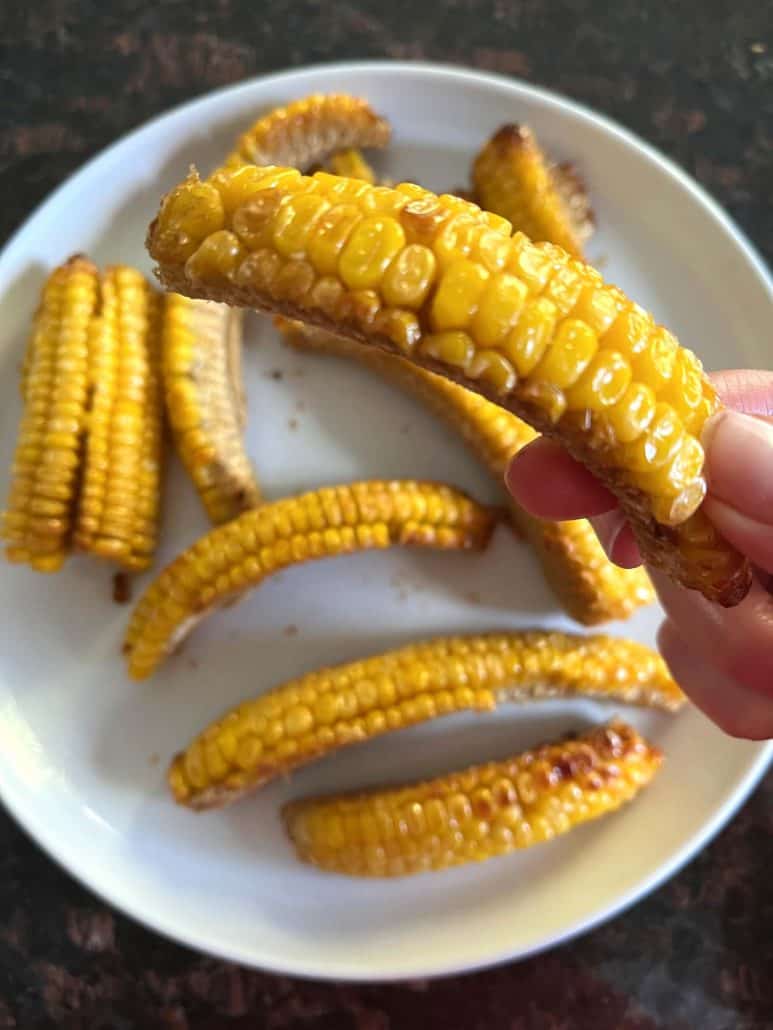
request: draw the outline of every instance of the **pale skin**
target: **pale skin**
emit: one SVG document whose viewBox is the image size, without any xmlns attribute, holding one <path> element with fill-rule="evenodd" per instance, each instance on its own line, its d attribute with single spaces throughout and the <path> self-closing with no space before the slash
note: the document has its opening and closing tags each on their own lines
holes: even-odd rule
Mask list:
<svg viewBox="0 0 773 1030">
<path fill-rule="evenodd" d="M 711 377 L 728 409 L 710 420 L 704 432 L 708 492 L 704 510 L 725 538 L 750 558 L 755 567 L 754 587 L 740 605 L 726 610 L 709 602 L 696 592 L 683 589 L 658 573 L 650 573 L 666 614 L 657 642 L 673 674 L 693 702 L 726 733 L 742 738 L 763 739 L 773 738 L 773 371 L 739 370 L 715 373 Z M 610 493 L 557 444 L 541 437 L 514 457 L 505 479 L 514 498 L 535 516 L 553 519 L 590 518 L 609 558 L 624 567 L 633 567 L 641 561 L 632 533 Z"/>
</svg>

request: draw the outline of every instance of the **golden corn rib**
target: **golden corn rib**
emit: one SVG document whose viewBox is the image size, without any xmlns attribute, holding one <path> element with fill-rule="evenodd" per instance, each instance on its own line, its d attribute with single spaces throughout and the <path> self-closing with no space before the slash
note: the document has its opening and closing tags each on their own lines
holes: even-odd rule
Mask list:
<svg viewBox="0 0 773 1030">
<path fill-rule="evenodd" d="M 636 642 L 603 636 L 572 635 L 560 632 L 524 631 L 434 639 L 339 667 L 321 669 L 284 684 L 229 711 L 204 730 L 172 761 L 167 778 L 177 802 L 198 809 L 222 806 L 277 777 L 337 749 L 446 714 L 467 710 L 489 710 L 499 703 L 578 695 L 677 711 L 685 699 L 658 654 Z"/>
<path fill-rule="evenodd" d="M 52 272 L 44 286 L 33 326 L 22 373 L 23 410 L 12 469 L 7 508 L 2 517 L 2 537 L 6 542 L 6 557 L 12 562 L 25 562 L 38 571 L 58 571 L 70 550 L 88 395 L 88 328 L 98 301 L 98 272 L 86 257 L 75 256 Z"/>
<path fill-rule="evenodd" d="M 750 563 L 718 535 L 699 508 L 706 491 L 700 434 L 706 419 L 722 406 L 696 357 L 617 288 L 605 284 L 599 273 L 550 244 L 533 244 L 505 220 L 452 196 L 438 197 L 411 183 L 391 189 L 320 173 L 306 178 L 293 169 L 246 168 L 220 173 L 217 181 L 200 182 L 194 173 L 167 196 L 149 232 L 148 245 L 164 285 L 178 292 L 282 314 L 399 354 L 480 393 L 556 439 L 615 493 L 634 528 L 644 559 L 679 582 L 728 607 L 741 601 L 751 585 Z"/>
<path fill-rule="evenodd" d="M 412 545 L 438 549 L 481 549 L 487 544 L 498 514 L 494 510 L 483 507 L 459 491 L 438 483 L 393 480 L 364 482 L 321 489 L 267 504 L 213 529 L 163 570 L 139 601 L 130 620 L 125 643 L 131 676 L 138 679 L 148 676 L 167 653 L 177 646 L 202 616 L 286 566 L 347 553 L 400 545 Z"/>
<path fill-rule="evenodd" d="M 478 154 L 473 164 L 473 182 L 476 200 L 486 209 L 506 217 L 516 230 L 520 230 L 536 242 L 546 241 L 560 246 L 572 257 L 581 258 L 583 245 L 590 236 L 593 226 L 587 195 L 578 178 L 567 166 L 557 173 L 543 154 L 529 127 L 508 124 L 499 129 Z"/>
<path fill-rule="evenodd" d="M 612 812 L 631 799 L 652 780 L 662 762 L 661 752 L 620 719 L 593 729 L 574 739 L 546 744 L 511 759 L 477 766 L 414 785 L 355 794 L 306 799 L 285 805 L 282 812 L 286 830 L 300 859 L 324 870 L 352 876 L 389 877 L 442 869 L 482 861 L 547 841 L 586 822 Z"/>
<path fill-rule="evenodd" d="M 387 352 L 363 346 L 346 338 L 284 319 L 278 318 L 277 323 L 287 342 L 297 348 L 355 359 L 384 378 L 416 396 L 457 431 L 501 485 L 510 458 L 538 435 L 526 423 L 472 391 Z M 639 607 L 654 601 L 654 591 L 644 568 L 622 569 L 608 560 L 589 521 L 553 522 L 535 519 L 509 498 L 512 523 L 534 548 L 547 580 L 564 608 L 575 620 L 585 625 L 594 625 L 614 619 L 626 619 Z"/>
<path fill-rule="evenodd" d="M 234 150 L 226 160 L 226 166 L 235 167 L 244 162 L 256 165 L 275 164 L 305 168 L 322 162 L 332 153 L 353 148 L 379 148 L 387 145 L 391 135 L 391 128 L 385 119 L 377 115 L 364 99 L 344 94 L 316 94 L 294 101 L 286 106 L 274 109 L 256 121 L 238 140 Z"/>
<path fill-rule="evenodd" d="M 167 413 L 178 452 L 212 523 L 216 525 L 229 520 L 260 503 L 260 489 L 244 446 L 243 433 L 245 410 L 240 364 L 241 350 L 242 312 L 227 306 L 169 294 L 166 300 L 162 338 L 162 373 Z"/>
<path fill-rule="evenodd" d="M 370 184 L 375 184 L 376 180 L 375 172 L 359 149 L 351 148 L 333 153 L 326 163 L 327 170 L 336 175 L 364 181 Z"/>
<path fill-rule="evenodd" d="M 159 369 L 159 336 L 160 298 L 141 273 L 125 265 L 108 268 L 101 279 L 101 306 L 89 330 L 89 373 L 91 397 L 74 540 L 77 549 L 113 560 L 128 570 L 142 570 L 150 565 L 157 541 L 160 504 L 163 411 Z"/>
</svg>

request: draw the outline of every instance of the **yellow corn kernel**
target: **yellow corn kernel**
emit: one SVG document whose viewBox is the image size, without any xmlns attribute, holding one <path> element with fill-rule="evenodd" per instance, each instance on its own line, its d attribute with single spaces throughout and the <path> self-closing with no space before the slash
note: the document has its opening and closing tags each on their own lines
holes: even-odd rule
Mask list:
<svg viewBox="0 0 773 1030">
<path fill-rule="evenodd" d="M 392 218 L 375 215 L 363 219 L 356 227 L 349 238 L 341 254 L 338 265 L 340 275 L 346 285 L 352 289 L 367 289 L 377 287 L 380 283 L 386 269 L 405 245 L 405 234 L 398 221 Z"/>
<path fill-rule="evenodd" d="M 389 141 L 391 131 L 388 122 L 376 114 L 364 99 L 344 94 L 319 95 L 315 94 L 295 101 L 284 107 L 277 108 L 258 120 L 240 136 L 232 153 L 226 160 L 226 165 L 238 165 L 243 162 L 255 165 L 282 165 L 306 168 L 320 163 L 335 152 L 360 147 L 385 147 Z"/>
<path fill-rule="evenodd" d="M 187 260 L 185 267 L 186 276 L 194 284 L 198 282 L 206 283 L 213 280 L 230 280 L 246 253 L 237 235 L 231 231 L 221 230 L 207 237 Z"/>
<path fill-rule="evenodd" d="M 352 204 L 336 204 L 325 211 L 316 223 L 307 243 L 307 254 L 318 272 L 324 275 L 332 275 L 338 271 L 339 257 L 355 227 L 361 221 L 362 216 L 358 208 Z"/>
<path fill-rule="evenodd" d="M 629 363 L 618 352 L 605 349 L 597 351 L 587 367 L 575 384 L 567 390 L 567 405 L 570 410 L 587 408 L 592 410 L 600 405 L 606 408 L 619 402 L 623 397 L 631 382 L 632 374 Z"/>
<path fill-rule="evenodd" d="M 0 523 L 9 561 L 25 562 L 38 571 L 58 571 L 70 550 L 78 483 L 79 456 L 87 420 L 89 327 L 98 302 L 98 272 L 86 257 L 75 256 L 51 273 L 43 287 L 26 352 L 23 379 L 24 408 L 19 427 L 7 504 Z"/>
<path fill-rule="evenodd" d="M 186 181 L 168 194 L 151 229 L 159 259 L 165 261 L 186 261 L 206 238 L 223 227 L 226 214 L 220 194 L 213 185 L 200 181 L 192 173 Z"/>
<path fill-rule="evenodd" d="M 357 148 L 348 148 L 333 154 L 327 162 L 328 169 L 334 175 L 351 179 L 361 180 L 372 185 L 376 182 L 375 172 L 365 159 L 362 153 Z"/>
<path fill-rule="evenodd" d="M 655 405 L 651 421 L 641 436 L 626 447 L 626 458 L 634 468 L 648 473 L 666 464 L 676 453 L 685 436 L 684 428 L 678 415 L 669 404 L 659 403 Z"/>
<path fill-rule="evenodd" d="M 177 801 L 195 809 L 224 805 L 272 780 L 344 746 L 454 712 L 491 709 L 498 703 L 524 702 L 532 699 L 579 695 L 676 711 L 684 702 L 683 695 L 669 675 L 662 658 L 641 644 L 613 637 L 530 631 L 434 639 L 356 662 L 305 674 L 227 712 L 205 729 L 172 762 L 168 778 Z M 185 773 L 191 758 L 203 747 L 216 747 L 221 758 L 216 769 L 191 781 Z M 487 807 L 512 806 L 518 799 L 511 782 L 494 781 L 486 796 Z M 475 669 L 493 655 L 499 660 L 486 666 L 476 692 L 463 689 Z M 299 740 L 291 756 L 281 753 L 279 746 L 286 734 Z M 475 816 L 485 819 L 480 796 L 471 805 Z M 355 731 L 355 722 L 365 719 L 364 735 Z M 244 761 L 247 745 L 253 760 Z"/>
<path fill-rule="evenodd" d="M 150 674 L 168 652 L 178 645 L 198 618 L 250 587 L 257 586 L 275 570 L 295 562 L 365 549 L 405 544 L 445 548 L 472 549 L 485 547 L 494 526 L 496 513 L 480 506 L 461 493 L 443 485 L 410 481 L 374 481 L 324 489 L 258 507 L 214 529 L 178 557 L 151 584 L 135 608 L 126 635 L 125 648 L 131 676 L 142 679 Z M 299 506 L 312 512 L 320 508 L 326 512 L 327 528 L 323 530 L 321 550 L 306 545 L 312 533 L 295 533 L 293 514 Z M 354 529 L 369 528 L 367 539 L 358 539 Z"/>
<path fill-rule="evenodd" d="M 535 246 L 520 232 L 506 242 L 510 252 L 502 268 L 524 284 L 527 294 L 518 296 L 519 313 L 505 340 L 497 348 L 516 373 L 499 379 L 508 386 L 496 402 L 560 439 L 576 458 L 586 463 L 617 496 L 632 524 L 645 559 L 656 567 L 669 568 L 679 581 L 727 604 L 736 603 L 751 584 L 749 563 L 726 543 L 717 545 L 727 554 L 712 567 L 734 570 L 729 582 L 712 582 L 704 564 L 699 568 L 690 563 L 687 552 L 674 554 L 675 536 L 658 530 L 654 507 L 688 519 L 706 489 L 703 474 L 671 495 L 672 505 L 663 489 L 674 490 L 667 476 L 650 483 L 650 468 L 628 463 L 629 448 L 647 425 L 646 387 L 656 399 L 673 377 L 680 353 L 670 334 L 654 326 L 637 341 L 625 309 L 639 313 L 618 291 L 611 290 L 612 301 L 623 309 L 609 327 L 608 296 L 594 307 L 594 291 L 608 291 L 601 277 L 551 243 Z M 194 281 L 180 258 L 159 261 L 159 273 L 168 287 L 273 312 L 289 312 L 306 322 L 336 329 L 357 339 L 402 351 L 434 370 L 462 380 L 471 388 L 483 387 L 468 374 L 476 353 L 489 350 L 473 324 L 491 273 L 476 252 L 477 242 L 492 229 L 492 221 L 474 206 L 450 197 L 434 197 L 426 191 L 394 191 L 394 198 L 412 197 L 398 214 L 406 247 L 416 243 L 431 249 L 437 262 L 426 300 L 416 311 L 409 342 L 389 336 L 395 308 L 363 303 L 355 294 L 371 287 L 341 277 L 337 265 L 357 222 L 384 217 L 384 228 L 379 237 L 397 261 L 403 243 L 392 252 L 390 217 L 371 214 L 372 186 L 356 182 L 358 194 L 348 201 L 352 216 L 327 239 L 321 229 L 337 205 L 322 214 L 308 240 L 309 263 L 298 269 L 277 252 L 280 267 L 271 282 L 252 291 L 240 268 L 232 270 L 230 253 L 220 254 L 214 243 Z M 568 407 L 567 389 L 576 383 L 600 347 L 618 352 L 631 365 L 632 382 L 617 404 L 597 396 L 582 418 L 562 418 Z M 313 196 L 320 205 L 331 203 L 336 179 L 315 177 L 282 182 L 273 189 L 281 205 L 300 195 Z M 703 379 L 701 400 L 684 419 L 680 447 L 690 448 L 701 432 L 702 420 L 718 403 L 712 387 Z M 364 263 L 370 283 L 384 274 L 377 255 L 371 263 L 360 250 L 346 274 L 351 278 Z M 328 293 L 327 311 L 316 302 L 320 273 L 338 282 L 339 294 Z M 593 314 L 594 326 L 570 315 L 578 304 Z M 148 238 L 152 255 L 159 259 L 154 229 Z M 379 187 L 379 205 L 390 196 Z M 680 467 L 687 470 L 694 462 L 684 459 Z M 354 180 L 337 180 L 348 189 Z M 464 330 L 464 336 L 444 337 Z M 316 217 L 313 203 L 308 217 Z M 210 257 L 217 268 L 207 268 Z M 623 436 L 614 436 L 619 424 Z"/>
<path fill-rule="evenodd" d="M 380 288 L 381 294 L 386 304 L 394 307 L 416 309 L 420 308 L 425 301 L 435 278 L 436 261 L 433 251 L 429 248 L 420 244 L 411 244 L 404 247 L 394 258 L 385 271 Z"/>
<path fill-rule="evenodd" d="M 538 365 L 548 346 L 551 339 L 554 335 L 556 322 L 556 309 L 552 302 L 542 297 L 537 297 L 526 304 L 515 326 L 511 331 L 501 350 L 513 365 L 518 376 L 528 377 Z"/>
<path fill-rule="evenodd" d="M 441 277 L 432 303 L 431 316 L 432 325 L 435 331 L 455 329 L 465 329 L 470 323 L 478 307 L 478 302 L 486 287 L 490 275 L 483 267 L 468 260 L 462 259 L 450 265 Z"/>
<path fill-rule="evenodd" d="M 513 389 L 517 378 L 512 364 L 499 352 L 492 350 L 478 350 L 467 367 L 467 373 L 471 379 L 480 383 L 487 393 L 492 392 L 496 395 L 505 395 Z"/>
<path fill-rule="evenodd" d="M 364 347 L 345 338 L 279 319 L 286 341 L 298 348 L 355 359 L 378 374 L 416 396 L 454 429 L 490 471 L 497 485 L 501 485 L 509 461 L 517 451 L 535 438 L 536 432 L 524 422 L 469 390 L 383 351 Z M 613 619 L 626 619 L 639 607 L 652 602 L 654 594 L 644 568 L 623 570 L 608 560 L 593 529 L 586 520 L 557 523 L 533 518 L 510 500 L 512 520 L 518 532 L 526 537 L 536 552 L 548 581 L 560 602 L 572 618 L 586 625 L 595 625 Z"/>
<path fill-rule="evenodd" d="M 516 230 L 522 231 L 536 241 L 546 240 L 556 244 L 574 256 L 581 256 L 582 244 L 589 234 L 588 204 L 576 196 L 585 194 L 577 176 L 571 178 L 564 174 L 559 182 L 530 130 L 523 126 L 505 125 L 488 141 L 473 163 L 473 182 L 476 195 L 484 207 L 505 216 Z"/>
<path fill-rule="evenodd" d="M 245 416 L 241 366 L 241 313 L 226 306 L 170 294 L 165 299 L 162 339 L 162 375 L 167 414 L 177 450 L 212 523 L 220 524 L 257 505 L 260 501 L 259 487 L 244 448 L 243 429 Z"/>
<path fill-rule="evenodd" d="M 526 285 L 514 276 L 503 272 L 492 279 L 480 298 L 478 310 L 474 317 L 471 332 L 481 347 L 495 348 L 502 343 L 520 316 L 528 295 Z"/>
<path fill-rule="evenodd" d="M 479 861 L 546 841 L 583 823 L 610 813 L 635 797 L 655 776 L 663 759 L 660 752 L 620 719 L 603 726 L 595 727 L 576 739 L 541 746 L 511 759 L 480 766 L 415 785 L 365 793 L 299 800 L 283 807 L 284 825 L 300 859 L 330 872 L 355 876 L 386 877 L 411 874 Z M 533 785 L 514 813 L 512 804 L 500 801 L 490 788 L 493 783 L 516 783 L 527 777 Z M 405 833 L 390 839 L 389 851 L 381 827 L 385 823 L 405 825 Z"/>
<path fill-rule="evenodd" d="M 272 242 L 281 255 L 288 257 L 305 257 L 307 240 L 317 221 L 328 210 L 329 205 L 319 203 L 318 199 L 312 196 L 303 195 L 292 199 L 282 207 L 273 224 Z"/>
</svg>

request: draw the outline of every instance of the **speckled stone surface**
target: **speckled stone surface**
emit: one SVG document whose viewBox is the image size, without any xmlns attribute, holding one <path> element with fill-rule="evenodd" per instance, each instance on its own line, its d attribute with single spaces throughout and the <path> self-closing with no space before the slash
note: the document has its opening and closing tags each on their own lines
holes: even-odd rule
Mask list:
<svg viewBox="0 0 773 1030">
<path fill-rule="evenodd" d="M 35 3 L 0 4 L 0 232 L 4 239 L 65 176 L 116 137 L 179 101 L 250 75 L 311 62 L 360 57 L 424 58 L 469 64 L 553 87 L 614 117 L 665 151 L 696 176 L 738 220 L 768 259 L 773 258 L 773 20 L 768 0 L 651 0 L 391 0 L 337 0 L 152 0 L 39 0 Z M 116 915 L 51 863 L 0 810 L 0 1029 L 168 1030 L 425 1030 L 771 1030 L 773 1021 L 773 773 L 719 838 L 681 874 L 632 911 L 571 945 L 533 960 L 465 977 L 376 987 L 316 984 L 248 971 L 193 954 Z"/>
</svg>

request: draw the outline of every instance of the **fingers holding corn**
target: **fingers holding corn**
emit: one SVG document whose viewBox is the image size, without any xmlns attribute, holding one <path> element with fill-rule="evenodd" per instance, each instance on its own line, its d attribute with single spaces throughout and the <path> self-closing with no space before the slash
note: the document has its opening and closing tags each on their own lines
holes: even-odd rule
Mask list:
<svg viewBox="0 0 773 1030">
<path fill-rule="evenodd" d="M 718 535 L 698 509 L 706 491 L 699 431 L 720 403 L 697 358 L 599 274 L 551 244 L 532 244 L 521 232 L 510 238 L 508 222 L 455 197 L 438 197 L 410 183 L 391 189 L 322 173 L 306 178 L 293 169 L 241 168 L 206 183 L 192 175 L 166 197 L 147 239 L 162 280 L 172 290 L 286 315 L 395 352 L 479 392 L 563 444 L 616 494 L 635 529 L 644 559 L 678 581 L 725 605 L 739 603 L 752 582 L 748 562 Z"/>
<path fill-rule="evenodd" d="M 162 339 L 162 368 L 167 413 L 178 453 L 193 482 L 211 522 L 216 525 L 229 520 L 260 503 L 260 491 L 254 471 L 245 450 L 243 435 L 245 412 L 240 368 L 242 312 L 226 306 L 170 294 L 166 298 Z"/>
<path fill-rule="evenodd" d="M 410 786 L 292 802 L 282 809 L 286 830 L 300 859 L 326 871 L 353 876 L 394 877 L 482 861 L 538 844 L 611 812 L 635 797 L 655 776 L 663 759 L 660 752 L 623 721 L 615 720 L 573 739 L 542 746 L 508 760 L 478 766 Z"/>
<path fill-rule="evenodd" d="M 197 622 L 211 609 L 223 604 L 287 565 L 371 549 L 382 549 L 401 544 L 441 549 L 479 549 L 486 545 L 496 522 L 496 512 L 481 506 L 462 493 L 444 485 L 411 481 L 373 481 L 323 489 L 267 504 L 214 529 L 171 563 L 150 586 L 132 613 L 125 643 L 130 675 L 138 680 L 149 676 L 168 653 L 178 646 Z"/>
</svg>

